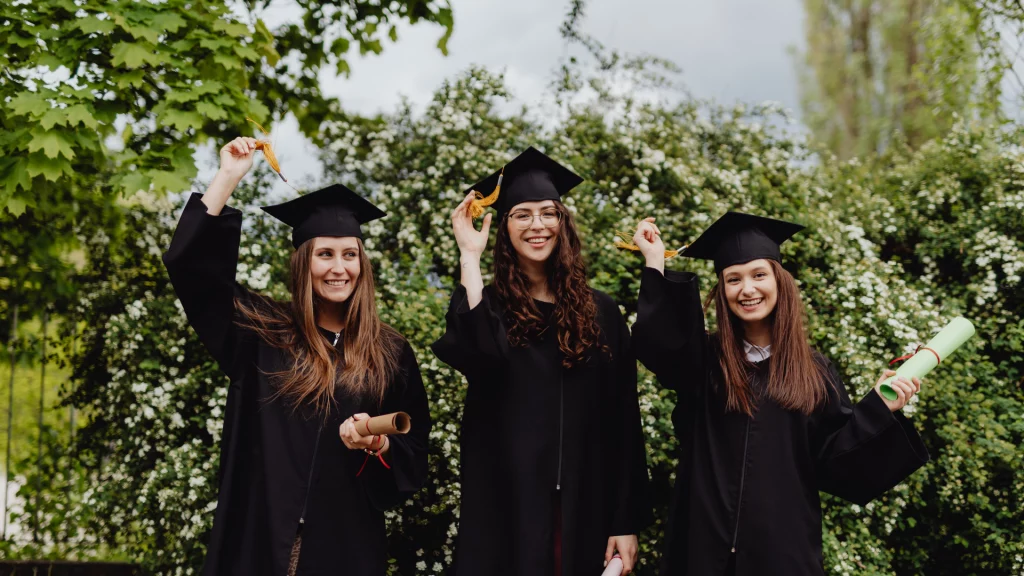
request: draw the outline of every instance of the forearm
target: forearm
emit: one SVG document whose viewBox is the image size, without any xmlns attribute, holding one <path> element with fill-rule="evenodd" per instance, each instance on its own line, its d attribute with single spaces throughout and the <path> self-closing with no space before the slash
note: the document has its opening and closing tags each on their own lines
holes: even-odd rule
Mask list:
<svg viewBox="0 0 1024 576">
<path fill-rule="evenodd" d="M 474 309 L 482 300 L 484 286 L 480 266 L 480 256 L 473 254 L 464 254 L 460 256 L 460 283 L 466 289 L 467 295 L 467 303 L 470 310 Z"/>
<path fill-rule="evenodd" d="M 202 197 L 202 201 L 205 205 L 207 209 L 207 213 L 214 216 L 219 215 L 236 187 L 239 183 L 243 175 L 237 175 L 231 174 L 220 169 L 215 175 L 205 193 Z"/>
</svg>

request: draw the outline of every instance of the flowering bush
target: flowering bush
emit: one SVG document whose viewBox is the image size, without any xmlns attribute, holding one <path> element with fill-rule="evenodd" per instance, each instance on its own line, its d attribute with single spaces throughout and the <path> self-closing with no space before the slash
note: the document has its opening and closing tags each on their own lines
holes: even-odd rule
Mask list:
<svg viewBox="0 0 1024 576">
<path fill-rule="evenodd" d="M 656 216 L 667 243 L 682 246 L 728 208 L 805 222 L 810 228 L 786 244 L 784 260 L 803 288 L 814 345 L 837 364 L 854 399 L 867 394 L 888 359 L 925 340 L 953 316 L 963 314 L 977 323 L 979 335 L 926 380 L 923 394 L 908 408 L 934 460 L 879 500 L 861 508 L 825 497 L 825 556 L 829 574 L 1024 574 L 1024 447 L 1022 272 L 1024 268 L 1024 153 L 1010 135 L 963 126 L 916 152 L 897 150 L 870 163 L 817 157 L 778 127 L 789 120 L 772 104 L 723 108 L 688 102 L 676 106 L 624 104 L 611 119 L 592 106 L 570 109 L 549 129 L 529 110 L 513 115 L 498 112 L 508 95 L 503 78 L 475 68 L 441 87 L 423 115 L 406 108 L 372 119 L 339 114 L 322 129 L 325 159 L 330 175 L 373 197 L 390 217 L 370 223 L 367 246 L 377 274 L 380 310 L 385 320 L 409 338 L 418 356 L 434 417 L 428 487 L 388 515 L 394 574 L 441 574 L 452 562 L 460 496 L 458 436 L 465 380 L 430 354 L 428 344 L 439 336 L 459 254 L 450 230 L 450 212 L 467 186 L 531 143 L 566 163 L 588 180 L 565 199 L 581 230 L 593 285 L 612 294 L 633 321 L 642 262 L 638 255 L 613 249 L 613 230 L 631 228 L 642 216 Z M 102 263 L 80 308 L 91 329 L 75 375 L 80 383 L 69 400 L 90 410 L 92 422 L 80 441 L 97 478 L 81 501 L 92 512 L 89 529 L 161 574 L 191 574 L 198 568 L 216 500 L 215 473 L 226 383 L 187 326 L 157 258 L 173 229 L 170 206 L 135 208 L 128 216 L 128 253 L 95 244 Z M 643 370 L 638 384 L 659 521 L 641 537 L 641 574 L 655 573 L 669 500 L 676 443 L 669 415 L 676 399 Z M 254 210 L 266 192 L 258 177 L 255 189 L 240 190 L 231 203 L 247 212 L 238 278 L 252 287 L 283 297 L 289 234 Z M 710 289 L 712 270 L 708 263 L 678 261 L 669 266 L 696 270 Z"/>
</svg>

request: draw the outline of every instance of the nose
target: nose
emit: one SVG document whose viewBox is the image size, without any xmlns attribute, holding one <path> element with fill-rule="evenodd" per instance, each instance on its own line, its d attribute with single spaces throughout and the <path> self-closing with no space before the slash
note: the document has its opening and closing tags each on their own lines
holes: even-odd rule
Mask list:
<svg viewBox="0 0 1024 576">
<path fill-rule="evenodd" d="M 541 216 L 538 214 L 534 214 L 531 221 L 530 230 L 541 231 L 546 228 L 541 220 Z"/>
<path fill-rule="evenodd" d="M 339 275 L 345 272 L 344 260 L 341 257 L 337 257 L 332 260 L 332 263 L 329 272 L 332 274 Z"/>
<path fill-rule="evenodd" d="M 750 279 L 744 279 L 741 291 L 741 295 L 746 297 L 752 296 L 756 293 L 753 281 Z"/>
</svg>

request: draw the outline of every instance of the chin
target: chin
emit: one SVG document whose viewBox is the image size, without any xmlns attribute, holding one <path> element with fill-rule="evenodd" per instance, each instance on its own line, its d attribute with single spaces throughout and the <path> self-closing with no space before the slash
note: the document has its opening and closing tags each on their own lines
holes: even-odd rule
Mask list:
<svg viewBox="0 0 1024 576">
<path fill-rule="evenodd" d="M 552 254 L 550 251 L 545 254 L 520 254 L 520 257 L 527 260 L 540 263 L 546 263 L 550 258 Z"/>
<path fill-rule="evenodd" d="M 336 293 L 327 293 L 317 292 L 317 296 L 324 302 L 335 304 L 340 304 L 346 302 L 351 297 L 352 293 L 350 290 L 346 292 Z"/>
</svg>

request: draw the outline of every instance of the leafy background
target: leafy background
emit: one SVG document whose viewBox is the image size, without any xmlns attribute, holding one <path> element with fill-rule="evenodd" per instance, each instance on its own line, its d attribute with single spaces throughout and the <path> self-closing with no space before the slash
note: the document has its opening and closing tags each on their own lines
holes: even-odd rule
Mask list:
<svg viewBox="0 0 1024 576">
<path fill-rule="evenodd" d="M 429 486 L 388 515 L 393 574 L 439 574 L 451 565 L 460 494 L 458 426 L 466 382 L 430 354 L 428 344 L 440 334 L 458 256 L 448 217 L 464 188 L 528 145 L 536 145 L 587 179 L 566 200 L 583 234 L 592 285 L 613 295 L 632 322 L 642 262 L 637 255 L 613 249 L 614 231 L 655 215 L 669 243 L 683 245 L 726 210 L 735 209 L 808 223 L 810 228 L 785 246 L 784 259 L 802 286 L 814 344 L 838 365 L 854 398 L 866 394 L 887 360 L 920 343 L 957 314 L 974 320 L 979 335 L 926 380 L 926 390 L 907 408 L 934 459 L 883 498 L 861 508 L 826 496 L 824 539 L 829 574 L 1024 574 L 1024 287 L 1024 130 L 981 104 L 920 137 L 895 124 L 879 129 L 883 140 L 832 145 L 835 126 L 804 136 L 778 107 L 634 97 L 670 84 L 671 62 L 619 54 L 579 30 L 584 4 L 572 1 L 563 34 L 586 48 L 587 58 L 567 60 L 552 86 L 558 112 L 509 106 L 514 96 L 502 74 L 471 67 L 439 86 L 429 107 L 417 114 L 408 105 L 372 118 L 352 114 L 318 92 L 314 72 L 327 64 L 343 71 L 349 45 L 376 51 L 392 20 L 423 20 L 441 25 L 441 50 L 454 22 L 448 5 L 415 2 L 319 8 L 308 2 L 305 25 L 276 30 L 238 17 L 219 3 L 169 1 L 159 4 L 43 2 L 0 7 L 0 43 L 8 48 L 0 75 L 3 225 L 0 282 L 5 310 L 47 302 L 65 329 L 53 340 L 71 377 L 60 398 L 82 414 L 73 443 L 55 431 L 62 421 L 45 426 L 43 467 L 31 452 L 14 469 L 21 486 L 42 486 L 40 493 L 20 491 L 13 520 L 26 527 L 40 517 L 39 539 L 24 531 L 0 544 L 5 558 L 125 559 L 162 574 L 192 574 L 199 568 L 216 501 L 216 471 L 226 383 L 187 325 L 159 259 L 173 229 L 183 190 L 201 191 L 192 157 L 196 144 L 242 133 L 245 114 L 262 120 L 291 111 L 320 146 L 329 177 L 361 190 L 390 215 L 370 225 L 368 245 L 378 279 L 380 312 L 416 349 L 436 422 L 431 441 Z M 287 233 L 257 210 L 268 198 L 273 174 L 261 165 L 231 200 L 246 216 L 237 278 L 252 288 L 286 298 Z M 669 416 L 676 399 L 641 370 L 641 404 L 659 522 L 641 536 L 641 574 L 655 574 L 668 505 L 676 444 Z M 62 82 L 30 80 L 35 66 L 76 71 Z M 710 288 L 710 265 L 676 261 L 670 266 L 697 271 Z M 292 49 L 311 55 L 298 68 L 281 63 Z M 991 68 L 975 58 L 979 79 Z"/>
</svg>

